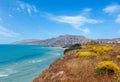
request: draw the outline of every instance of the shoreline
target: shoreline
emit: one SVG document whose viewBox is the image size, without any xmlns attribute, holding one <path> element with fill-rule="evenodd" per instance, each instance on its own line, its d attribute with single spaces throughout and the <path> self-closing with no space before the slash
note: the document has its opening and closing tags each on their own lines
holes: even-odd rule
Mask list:
<svg viewBox="0 0 120 82">
<path fill-rule="evenodd" d="M 62 57 L 63 55 L 63 51 L 65 50 L 61 49 L 54 49 L 50 48 L 48 49 L 44 47 L 44 48 L 41 46 L 25 46 L 27 45 L 22 46 L 18 46 L 8 45 L 9 46 L 4 45 L 6 46 L 1 46 L 0 51 L 1 51 L 0 60 L 1 58 L 0 71 L 0 82 L 14 82 L 12 81 L 17 82 L 32 82 L 34 78 L 38 76 L 43 71 L 49 67 L 52 62 L 53 62 L 57 59 Z M 10 61 L 5 61 L 8 60 Z M 11 79 L 13 80 L 10 80 Z"/>
<path fill-rule="evenodd" d="M 50 48 L 59 49 L 66 49 L 68 48 L 64 48 L 61 46 L 53 46 L 55 47 L 52 46 L 48 47 L 50 46 L 46 47 L 46 48 Z"/>
<path fill-rule="evenodd" d="M 62 58 L 59 58 L 56 60 L 51 64 L 50 64 L 49 68 L 48 68 L 41 72 L 43 73 L 39 74 L 36 78 L 34 78 L 33 82 L 47 82 L 49 80 L 49 82 L 55 82 L 59 80 L 55 78 L 59 77 L 60 79 L 63 74 L 63 77 L 66 70 L 64 63 L 66 63 L 68 60 L 73 58 L 74 56 L 70 54 L 76 53 L 75 52 L 77 51 L 72 50 L 74 51 L 67 52 L 69 53 L 64 54 Z M 46 79 L 48 78 L 52 78 L 53 79 Z M 52 77 L 51 75 L 52 73 Z M 66 82 L 68 82 L 67 80 Z"/>
<path fill-rule="evenodd" d="M 77 50 L 72 50 L 64 54 L 63 57 L 58 59 L 51 64 L 48 69 L 45 70 L 34 79 L 33 82 L 49 82 L 47 81 L 52 82 L 91 82 L 89 81 L 96 82 L 102 82 L 102 81 L 106 82 L 110 82 L 114 81 L 114 76 L 104 75 L 104 73 L 102 78 L 100 74 L 99 76 L 96 71 L 96 66 L 100 64 L 98 63 L 104 62 L 103 57 L 104 56 L 106 56 L 106 54 L 109 54 L 110 57 L 114 58 L 114 62 L 116 62 L 113 64 L 120 66 L 120 64 L 117 58 L 115 57 L 119 56 L 120 52 L 120 50 L 119 52 L 120 47 L 119 45 L 113 44 L 112 45 L 110 44 L 109 46 L 113 47 L 112 48 L 112 50 L 108 51 L 103 51 L 105 52 L 100 55 L 96 53 L 97 55 L 96 57 L 92 58 L 89 56 L 83 56 L 85 57 L 80 56 L 76 56 L 76 53 L 83 52 L 87 52 L 94 53 L 91 51 L 91 47 L 90 48 L 87 44 L 87 49 L 85 48 L 80 49 L 79 51 Z M 95 44 L 91 46 L 93 47 L 108 47 L 108 44 L 106 45 L 107 44 L 100 45 L 102 44 L 97 45 L 99 44 Z"/>
</svg>

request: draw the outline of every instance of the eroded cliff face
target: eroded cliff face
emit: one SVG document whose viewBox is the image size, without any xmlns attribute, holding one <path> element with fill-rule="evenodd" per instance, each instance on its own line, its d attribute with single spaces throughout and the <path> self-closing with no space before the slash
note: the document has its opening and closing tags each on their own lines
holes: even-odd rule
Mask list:
<svg viewBox="0 0 120 82">
<path fill-rule="evenodd" d="M 112 46 L 113 50 L 109 51 L 105 51 L 104 53 L 100 54 L 96 57 L 95 58 L 85 57 L 76 57 L 76 53 L 79 52 L 91 51 L 91 47 L 90 49 L 83 49 L 70 51 L 65 54 L 64 57 L 57 60 L 52 64 L 51 64 L 49 68 L 44 71 L 42 71 L 44 72 L 32 81 L 35 82 L 119 82 L 115 79 L 113 78 L 116 76 L 112 75 L 105 75 L 107 74 L 102 75 L 98 75 L 95 71 L 95 69 L 98 64 L 99 63 L 104 61 L 103 59 L 102 61 L 102 56 L 105 56 L 106 54 L 112 57 L 114 60 L 111 61 L 115 62 L 120 68 L 120 63 L 118 59 L 116 58 L 119 54 L 120 56 L 120 45 L 115 45 L 113 44 Z M 95 46 L 97 47 L 101 45 L 103 46 L 102 44 L 98 44 L 98 45 Z M 120 80 L 120 77 L 118 77 L 118 80 Z M 108 44 L 107 45 L 108 47 Z"/>
<path fill-rule="evenodd" d="M 75 51 L 71 51 L 67 53 L 66 53 L 63 58 L 61 58 L 57 60 L 52 64 L 51 64 L 49 68 L 44 71 L 43 72 L 42 74 L 32 81 L 35 82 L 62 82 L 60 81 L 64 82 L 62 81 L 66 80 L 66 78 L 72 78 L 67 76 L 69 75 L 67 75 L 69 71 L 68 70 L 67 68 L 66 70 L 66 62 L 74 58 L 75 56 L 74 57 Z"/>
</svg>

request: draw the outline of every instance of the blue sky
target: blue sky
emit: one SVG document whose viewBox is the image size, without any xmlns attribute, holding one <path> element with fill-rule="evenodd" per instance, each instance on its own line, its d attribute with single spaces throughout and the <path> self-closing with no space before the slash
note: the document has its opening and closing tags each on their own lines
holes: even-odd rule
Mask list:
<svg viewBox="0 0 120 82">
<path fill-rule="evenodd" d="M 0 43 L 8 43 L 13 42 L 18 40 L 31 39 L 45 39 L 67 34 L 74 35 L 81 35 L 92 39 L 109 38 L 120 38 L 120 0 L 0 0 Z"/>
</svg>

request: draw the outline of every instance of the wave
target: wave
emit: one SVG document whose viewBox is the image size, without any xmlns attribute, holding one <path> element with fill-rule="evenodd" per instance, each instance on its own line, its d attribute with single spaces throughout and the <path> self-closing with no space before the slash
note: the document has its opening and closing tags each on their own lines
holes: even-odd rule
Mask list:
<svg viewBox="0 0 120 82">
<path fill-rule="evenodd" d="M 7 77 L 9 75 L 7 74 L 0 74 L 0 77 Z"/>
<path fill-rule="evenodd" d="M 35 60 L 29 61 L 29 63 L 38 63 L 43 61 L 43 59 L 39 59 Z"/>
<path fill-rule="evenodd" d="M 2 65 L 3 63 L 3 65 L 8 63 L 12 63 L 16 62 L 14 63 L 28 59 L 36 58 L 36 57 L 40 56 L 41 53 L 34 53 L 36 54 L 32 54 L 24 55 L 20 57 L 12 59 L 4 60 L 5 61 L 0 61 L 0 65 Z"/>
<path fill-rule="evenodd" d="M 6 77 L 12 74 L 17 73 L 17 71 L 15 70 L 10 69 L 6 69 L 4 70 L 0 70 L 0 77 Z"/>
</svg>

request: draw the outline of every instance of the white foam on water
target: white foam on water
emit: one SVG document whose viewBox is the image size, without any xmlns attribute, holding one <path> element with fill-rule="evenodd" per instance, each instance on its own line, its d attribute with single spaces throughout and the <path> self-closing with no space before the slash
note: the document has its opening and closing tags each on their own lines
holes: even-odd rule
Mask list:
<svg viewBox="0 0 120 82">
<path fill-rule="evenodd" d="M 39 60 L 33 60 L 29 62 L 31 63 L 38 63 L 43 61 L 43 59 L 37 59 Z"/>
<path fill-rule="evenodd" d="M 0 74 L 0 77 L 7 77 L 9 75 L 7 74 Z"/>
<path fill-rule="evenodd" d="M 54 57 L 52 53 L 52 56 L 50 56 L 46 58 L 37 59 L 29 61 L 29 63 L 37 63 L 45 61 Z M 61 54 L 56 54 L 59 55 Z"/>
<path fill-rule="evenodd" d="M 6 68 L 8 69 L 2 70 L 0 70 L 0 77 L 6 77 L 12 74 L 17 73 L 17 71 L 10 69 Z"/>
<path fill-rule="evenodd" d="M 30 63 L 37 63 L 45 61 L 53 57 L 51 55 L 50 57 L 45 58 L 35 59 L 28 62 Z"/>
</svg>

